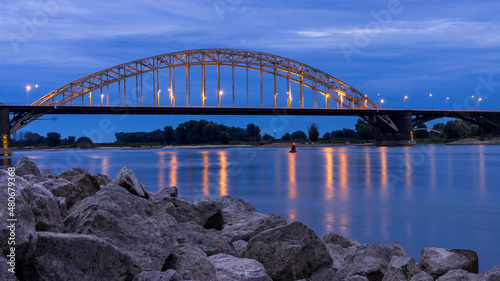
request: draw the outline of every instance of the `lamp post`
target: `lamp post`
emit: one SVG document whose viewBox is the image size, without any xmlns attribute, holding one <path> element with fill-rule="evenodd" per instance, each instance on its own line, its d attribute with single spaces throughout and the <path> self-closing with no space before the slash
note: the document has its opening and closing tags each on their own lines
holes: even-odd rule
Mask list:
<svg viewBox="0 0 500 281">
<path fill-rule="evenodd" d="M 367 106 L 367 95 L 363 96 L 365 97 L 364 104 L 366 108 Z"/>
<path fill-rule="evenodd" d="M 447 105 L 448 103 L 449 97 L 447 97 L 446 100 L 446 111 L 448 109 Z"/>
<path fill-rule="evenodd" d="M 157 95 L 157 105 L 159 108 L 160 103 L 159 105 L 160 100 L 160 96 L 161 90 L 158 90 Z"/>
<path fill-rule="evenodd" d="M 27 103 L 29 106 L 29 91 L 31 90 L 31 86 L 29 84 L 27 87 L 26 85 L 27 97 Z"/>
<path fill-rule="evenodd" d="M 479 98 L 478 101 L 477 110 L 479 110 L 480 102 L 481 100 L 482 102 L 482 98 Z"/>
<path fill-rule="evenodd" d="M 222 106 L 221 105 L 221 95 L 223 95 L 223 91 L 221 89 L 218 93 L 218 107 Z"/>
<path fill-rule="evenodd" d="M 429 94 L 430 98 L 431 98 L 432 110 L 434 110 L 433 99 L 433 94 L 431 94 L 433 93 Z"/>
<path fill-rule="evenodd" d="M 275 93 L 274 96 L 274 105 L 276 109 L 277 106 L 277 97 L 278 93 Z"/>
<path fill-rule="evenodd" d="M 39 87 L 37 83 L 35 86 L 36 87 L 37 99 L 37 101 L 39 96 L 38 95 L 38 89 Z"/>
<path fill-rule="evenodd" d="M 408 98 L 408 96 L 405 96 L 404 99 L 404 107 L 406 110 L 406 101 Z"/>
</svg>

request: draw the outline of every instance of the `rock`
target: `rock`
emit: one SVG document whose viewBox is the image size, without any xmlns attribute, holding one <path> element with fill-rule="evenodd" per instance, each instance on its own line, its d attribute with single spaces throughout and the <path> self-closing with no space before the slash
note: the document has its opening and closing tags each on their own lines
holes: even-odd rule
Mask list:
<svg viewBox="0 0 500 281">
<path fill-rule="evenodd" d="M 438 278 L 437 281 L 475 281 L 478 274 L 474 274 L 462 269 L 454 269 L 456 270 L 451 270 L 444 275 Z"/>
<path fill-rule="evenodd" d="M 226 195 L 227 196 L 220 197 L 219 199 L 215 200 L 220 203 L 224 212 L 223 215 L 230 220 L 231 220 L 233 215 L 240 213 L 256 212 L 257 210 L 249 203 L 240 198 L 235 197 Z"/>
<path fill-rule="evenodd" d="M 130 168 L 123 167 L 117 174 L 111 182 L 111 184 L 117 185 L 123 187 L 131 193 L 137 196 L 143 197 L 147 199 L 150 197 L 146 192 L 145 188 L 139 181 L 136 177 L 132 170 L 128 169 Z"/>
<path fill-rule="evenodd" d="M 348 251 L 341 246 L 336 244 L 326 244 L 327 249 L 331 258 L 332 258 L 332 268 L 338 271 L 342 268 L 345 256 L 347 252 Z"/>
<path fill-rule="evenodd" d="M 11 237 L 11 227 L 15 227 L 15 253 L 16 265 L 22 264 L 26 260 L 31 257 L 34 251 L 37 239 L 35 227 L 36 227 L 34 216 L 30 206 L 24 199 L 20 190 L 30 185 L 24 178 L 17 176 L 11 177 L 6 170 L 0 169 L 0 190 L 5 193 L 0 196 L 0 226 L 0 249 L 3 256 L 9 258 L 11 245 L 8 245 L 9 237 Z M 9 198 L 8 193 L 8 186 L 9 178 L 15 178 L 15 209 L 12 216 L 9 214 L 12 213 L 8 209 Z M 17 219 L 17 221 L 11 222 L 6 220 L 12 218 Z"/>
<path fill-rule="evenodd" d="M 482 272 L 482 273 L 478 275 L 477 280 L 480 281 L 496 281 L 500 280 L 500 265 L 494 267 L 488 271 Z"/>
<path fill-rule="evenodd" d="M 15 165 L 15 172 L 17 176 L 33 175 L 41 178 L 41 174 L 39 169 L 35 163 L 31 161 L 28 157 L 24 156 L 21 156 L 21 158 Z"/>
<path fill-rule="evenodd" d="M 332 260 L 322 240 L 316 236 L 313 230 L 309 228 L 300 222 L 295 222 L 288 225 L 278 227 L 264 231 L 251 238 L 248 244 L 245 257 L 255 259 L 263 264 L 271 278 L 283 280 L 307 278 L 313 273 L 322 268 L 329 268 L 332 264 Z"/>
<path fill-rule="evenodd" d="M 163 189 L 164 193 L 168 195 L 173 198 L 178 198 L 178 188 L 175 186 L 170 186 L 172 187 L 167 187 Z"/>
<path fill-rule="evenodd" d="M 174 198 L 170 196 L 168 192 L 164 189 L 153 198 L 153 201 L 161 203 L 164 206 L 169 206 L 170 202 L 174 207 L 174 211 L 170 210 L 170 207 L 166 207 L 166 211 L 173 216 L 174 216 L 179 223 L 194 222 L 206 228 L 210 228 L 207 222 L 213 218 L 221 216 L 221 204 L 213 200 L 203 199 L 198 201 L 188 202 L 187 200 L 180 198 Z"/>
<path fill-rule="evenodd" d="M 208 261 L 212 263 L 216 270 L 217 280 L 222 281 L 240 280 L 257 281 L 271 281 L 271 278 L 267 274 L 265 269 L 263 265 L 257 261 L 252 259 L 240 258 L 235 257 L 231 255 L 225 254 L 219 254 L 208 257 Z"/>
<path fill-rule="evenodd" d="M 372 245 L 363 245 L 351 247 L 346 254 L 344 261 L 343 267 L 339 272 L 345 277 L 349 277 L 355 275 L 360 275 L 365 277 L 371 281 L 378 281 L 382 280 L 393 255 L 392 251 L 389 247 L 379 244 L 374 244 Z"/>
<path fill-rule="evenodd" d="M 327 244 L 336 244 L 341 246 L 344 248 L 348 248 L 352 246 L 358 246 L 361 244 L 360 243 L 351 238 L 347 238 L 342 236 L 339 234 L 333 232 L 329 232 L 331 233 L 327 233 L 323 238 L 323 241 Z"/>
<path fill-rule="evenodd" d="M 407 254 L 401 245 L 397 242 L 393 242 L 390 246 L 390 248 L 393 252 L 395 256 L 398 256 L 407 257 Z"/>
<path fill-rule="evenodd" d="M 91 176 L 96 180 L 96 181 L 99 185 L 100 186 L 105 186 L 111 182 L 111 180 L 107 175 L 101 174 L 95 174 Z"/>
<path fill-rule="evenodd" d="M 21 176 L 25 179 L 30 183 L 33 184 L 37 184 L 42 182 L 46 180 L 45 178 L 40 177 L 33 175 L 29 174 L 27 175 Z"/>
<path fill-rule="evenodd" d="M 467 270 L 472 273 L 478 273 L 478 260 L 476 252 L 465 250 L 449 250 L 441 248 L 424 248 L 421 253 L 420 261 L 419 259 L 422 270 L 428 273 L 436 279 L 452 269 L 462 269 Z"/>
<path fill-rule="evenodd" d="M 50 169 L 45 169 L 41 171 L 41 177 L 43 178 L 50 179 L 54 179 L 55 177 L 55 176 Z"/>
<path fill-rule="evenodd" d="M 391 281 L 410 280 L 410 278 L 421 272 L 420 268 L 413 258 L 400 256 L 394 256 L 391 260 L 388 266 L 386 274 L 384 276 L 383 281 Z"/>
<path fill-rule="evenodd" d="M 170 269 L 177 271 L 180 276 L 185 280 L 205 280 L 209 281 L 218 279 L 217 278 L 215 267 L 209 262 L 205 253 L 197 247 L 190 245 L 178 245 L 172 252 L 163 265 L 162 271 Z"/>
<path fill-rule="evenodd" d="M 36 247 L 35 258 L 24 264 L 20 271 L 24 280 L 130 280 L 139 272 L 138 268 L 130 257 L 109 243 L 92 235 L 66 234 L 46 232 L 40 232 L 38 235 L 38 241 Z"/>
<path fill-rule="evenodd" d="M 135 276 L 135 278 L 131 281 L 180 281 L 184 280 L 182 278 L 175 270 L 170 269 L 164 272 L 160 271 L 144 271 Z"/>
<path fill-rule="evenodd" d="M 434 280 L 431 275 L 423 271 L 413 276 L 410 280 L 411 281 L 434 281 Z"/>
<path fill-rule="evenodd" d="M 286 225 L 286 220 L 281 216 L 277 214 L 263 214 L 256 212 L 250 212 L 248 213 L 242 213 L 238 214 L 238 217 L 233 220 L 228 220 L 223 214 L 224 220 L 224 224 L 222 228 L 222 234 L 227 237 L 232 241 L 239 240 L 244 240 L 248 241 L 253 237 L 263 231 L 277 227 Z"/>
<path fill-rule="evenodd" d="M 340 276 L 341 275 L 336 273 L 336 271 L 331 268 L 322 268 L 317 271 L 311 275 L 310 280 L 313 281 L 341 281 L 344 279 Z"/>
<path fill-rule="evenodd" d="M 15 273 L 15 270 L 16 269 L 11 269 L 10 265 L 7 263 L 9 262 L 5 257 L 1 256 L 0 257 L 0 280 L 5 281 L 18 281 L 17 277 L 14 275 L 16 274 L 8 271 L 10 270 L 14 270 Z"/>
<path fill-rule="evenodd" d="M 233 241 L 232 244 L 233 246 L 237 257 L 244 257 L 244 255 L 246 251 L 248 243 L 247 241 L 243 240 L 235 240 L 237 241 Z"/>
<path fill-rule="evenodd" d="M 65 197 L 66 201 L 67 208 L 69 208 L 79 201 L 85 198 L 85 195 L 82 189 L 71 182 L 65 179 L 61 178 L 55 178 L 57 179 L 52 179 L 39 183 L 43 186 L 49 190 L 54 196 L 59 197 Z"/>
<path fill-rule="evenodd" d="M 369 281 L 369 279 L 363 276 L 358 275 L 354 275 L 350 277 L 344 279 L 344 281 Z"/>
<path fill-rule="evenodd" d="M 60 213 L 62 220 L 67 217 L 67 202 L 66 204 L 67 199 L 64 197 L 58 197 L 54 196 L 55 199 L 57 203 Z"/>
<path fill-rule="evenodd" d="M 30 206 L 34 217 L 36 231 L 41 231 L 62 232 L 63 228 L 63 224 L 59 207 L 58 201 L 54 195 L 42 185 L 34 184 L 25 187 L 20 190 L 23 197 Z"/>
<path fill-rule="evenodd" d="M 60 173 L 55 177 L 58 178 L 63 178 L 69 180 L 70 182 L 72 178 L 76 176 L 88 173 L 87 171 L 81 168 L 77 167 L 75 167 L 70 170 L 66 170 Z"/>
<path fill-rule="evenodd" d="M 197 224 L 191 222 L 189 223 L 180 223 L 175 225 L 172 229 L 174 236 L 175 240 L 180 244 L 190 244 L 199 248 L 208 256 L 221 253 L 225 253 L 235 255 L 235 251 L 230 241 L 226 238 L 222 236 L 218 231 L 208 230 Z"/>
<path fill-rule="evenodd" d="M 122 187 L 109 183 L 93 196 L 83 200 L 69 210 L 68 216 L 64 221 L 67 232 L 73 232 L 83 234 L 92 234 L 102 238 L 123 250 L 133 258 L 140 266 L 141 271 L 157 271 L 161 269 L 165 259 L 169 256 L 174 243 L 173 235 L 171 228 L 175 223 L 175 219 L 162 210 L 161 204 L 133 195 Z"/>
</svg>

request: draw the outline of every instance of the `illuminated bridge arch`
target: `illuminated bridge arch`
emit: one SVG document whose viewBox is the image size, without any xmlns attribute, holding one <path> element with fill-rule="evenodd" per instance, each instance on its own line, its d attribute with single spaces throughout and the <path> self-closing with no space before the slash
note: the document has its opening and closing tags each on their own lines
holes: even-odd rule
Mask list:
<svg viewBox="0 0 500 281">
<path fill-rule="evenodd" d="M 31 106 L 55 106 L 90 105 L 92 99 L 92 95 L 100 97 L 100 102 L 92 105 L 110 106 L 110 85 L 118 83 L 118 91 L 111 91 L 111 98 L 118 101 L 118 106 L 136 107 L 151 106 L 158 107 L 160 102 L 160 70 L 169 69 L 170 73 L 170 103 L 161 107 L 170 106 L 175 108 L 175 69 L 185 68 L 186 80 L 185 107 L 221 107 L 221 96 L 220 70 L 221 66 L 232 68 L 232 107 L 235 107 L 235 79 L 234 68 L 241 68 L 246 69 L 246 107 L 264 107 L 263 73 L 274 75 L 274 98 L 267 90 L 266 95 L 274 99 L 274 107 L 277 107 L 277 78 L 285 78 L 287 82 L 287 108 L 305 108 L 305 97 L 304 88 L 309 88 L 313 103 L 311 108 L 323 108 L 318 105 L 318 94 L 324 99 L 324 108 L 353 109 L 378 109 L 376 104 L 351 86 L 322 71 L 299 62 L 271 54 L 251 51 L 230 49 L 203 49 L 170 53 L 129 62 L 102 70 L 69 83 L 49 93 L 31 104 Z M 206 66 L 217 66 L 217 88 L 218 104 L 206 104 Z M 201 66 L 202 101 L 199 105 L 191 103 L 191 66 Z M 249 77 L 249 70 L 260 72 L 260 105 L 250 104 Z M 14 132 L 44 115 L 26 113 L 18 118 L 14 118 L 11 131 Z M 299 102 L 292 102 L 292 82 L 299 84 L 300 88 Z M 152 84 L 148 81 L 147 93 L 144 93 L 143 74 L 153 74 Z M 135 102 L 131 104 L 130 94 L 127 90 L 127 83 L 130 88 L 130 79 L 135 87 Z M 151 85 L 153 90 L 153 104 L 144 104 L 144 96 L 150 94 Z M 129 100 L 127 105 L 127 94 L 129 94 Z M 256 94 L 255 90 L 252 95 Z"/>
</svg>

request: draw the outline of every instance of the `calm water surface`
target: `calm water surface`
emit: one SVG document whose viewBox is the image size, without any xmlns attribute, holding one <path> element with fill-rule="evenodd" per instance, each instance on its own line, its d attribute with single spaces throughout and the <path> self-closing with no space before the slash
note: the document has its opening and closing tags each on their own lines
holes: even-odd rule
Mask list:
<svg viewBox="0 0 500 281">
<path fill-rule="evenodd" d="M 239 196 L 253 204 L 259 211 L 279 213 L 290 221 L 299 220 L 310 226 L 321 236 L 330 230 L 354 238 L 362 243 L 372 243 L 379 242 L 387 245 L 397 240 L 412 257 L 418 258 L 423 247 L 463 248 L 478 251 L 481 270 L 486 270 L 500 263 L 500 146 L 459 146 L 429 145 L 427 146 L 380 148 L 374 147 L 349 147 L 299 148 L 298 154 L 290 154 L 287 149 L 232 149 L 210 150 L 187 149 L 181 150 L 120 150 L 17 152 L 11 161 L 16 162 L 22 154 L 29 157 L 43 169 L 50 169 L 57 173 L 65 169 L 78 166 L 88 170 L 92 173 L 104 173 L 113 177 L 123 165 L 131 168 L 149 191 L 157 192 L 164 187 L 174 185 L 179 187 L 180 195 L 192 200 L 205 197 L 214 198 L 225 195 Z"/>
</svg>

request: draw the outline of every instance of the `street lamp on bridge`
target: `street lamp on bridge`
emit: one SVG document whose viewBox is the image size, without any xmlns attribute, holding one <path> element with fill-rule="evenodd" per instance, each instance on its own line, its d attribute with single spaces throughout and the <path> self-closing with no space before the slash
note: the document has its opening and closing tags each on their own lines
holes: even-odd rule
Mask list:
<svg viewBox="0 0 500 281">
<path fill-rule="evenodd" d="M 447 103 L 448 105 L 448 100 L 451 98 L 447 97 L 446 100 L 446 111 L 448 108 Z"/>
<path fill-rule="evenodd" d="M 433 93 L 429 94 L 430 98 L 431 98 L 432 110 L 434 110 L 433 99 L 433 94 L 431 94 Z"/>
<path fill-rule="evenodd" d="M 274 96 L 274 105 L 276 109 L 277 106 L 277 97 L 278 93 L 275 93 Z"/>
<path fill-rule="evenodd" d="M 222 106 L 221 105 L 221 96 L 223 95 L 223 91 L 221 89 L 218 93 L 218 107 Z"/>
<path fill-rule="evenodd" d="M 381 94 L 378 94 L 378 96 L 380 99 L 380 107 L 382 107 L 383 102 L 384 102 L 382 98 Z"/>
<path fill-rule="evenodd" d="M 31 90 L 31 86 L 29 84 L 27 87 L 26 85 L 27 97 L 27 103 L 29 106 L 29 91 Z"/>
<path fill-rule="evenodd" d="M 406 109 L 406 101 L 408 98 L 408 96 L 405 96 L 404 99 L 404 109 Z"/>
<path fill-rule="evenodd" d="M 37 99 L 38 101 L 38 96 L 39 98 L 38 93 L 38 89 L 39 87 L 37 83 L 35 86 L 35 87 L 37 91 L 36 90 L 37 95 Z"/>
<path fill-rule="evenodd" d="M 479 98 L 478 101 L 477 109 L 479 110 L 480 102 L 481 100 L 482 102 L 482 98 Z"/>
<path fill-rule="evenodd" d="M 158 90 L 157 93 L 157 105 L 159 108 L 160 103 L 159 105 L 160 100 L 160 96 L 161 90 Z"/>
</svg>

